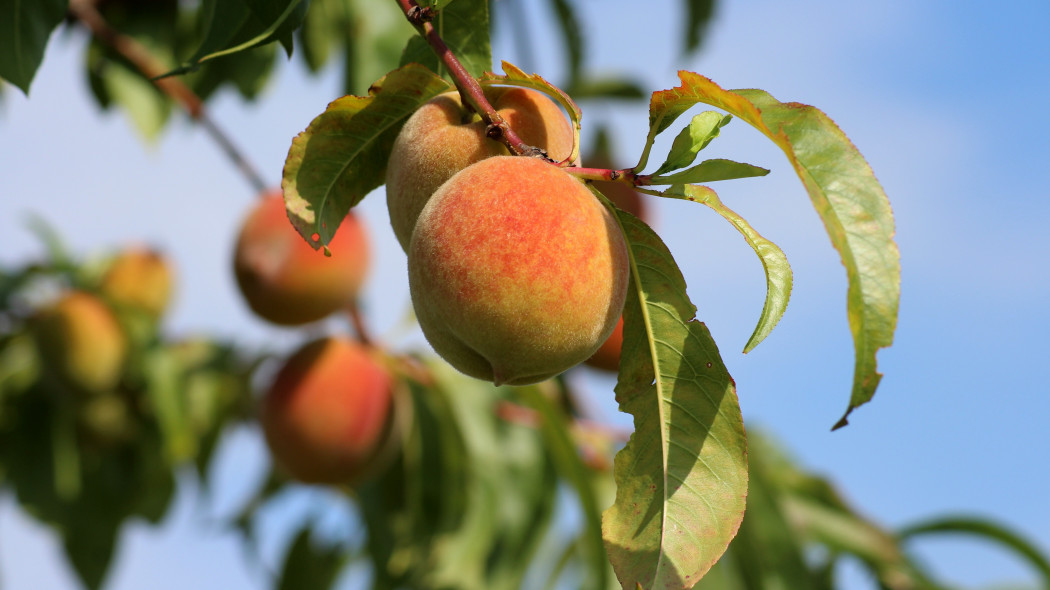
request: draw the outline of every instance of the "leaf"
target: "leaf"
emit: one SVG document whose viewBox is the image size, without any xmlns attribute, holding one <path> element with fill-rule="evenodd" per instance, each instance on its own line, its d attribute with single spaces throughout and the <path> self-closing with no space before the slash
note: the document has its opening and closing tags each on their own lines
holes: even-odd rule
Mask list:
<svg viewBox="0 0 1050 590">
<path fill-rule="evenodd" d="M 167 350 L 158 349 L 149 352 L 142 363 L 146 378 L 146 393 L 163 437 L 165 450 L 168 458 L 174 465 L 193 458 L 197 451 L 197 441 L 188 412 L 182 369 L 175 354 Z"/>
<path fill-rule="evenodd" d="M 437 9 L 432 23 L 437 33 L 471 76 L 477 78 L 492 67 L 492 62 L 489 32 L 489 0 L 458 0 L 447 3 Z M 411 63 L 421 64 L 449 79 L 448 72 L 431 47 L 420 35 L 415 35 L 408 41 L 402 54 L 400 65 L 404 66 Z"/>
<path fill-rule="evenodd" d="M 540 431 L 546 441 L 546 445 L 561 476 L 575 489 L 584 517 L 580 542 L 581 548 L 586 556 L 590 574 L 585 577 L 594 588 L 602 589 L 607 586 L 607 559 L 601 532 L 601 513 L 591 475 L 581 459 L 578 451 L 569 434 L 569 422 L 557 412 L 553 404 L 536 388 L 520 388 L 517 394 L 541 415 Z"/>
<path fill-rule="evenodd" d="M 478 78 L 478 82 L 482 85 L 513 85 L 538 90 L 546 94 L 558 102 L 568 112 L 574 135 L 573 142 L 573 148 L 566 160 L 573 163 L 579 158 L 579 149 L 580 121 L 582 114 L 579 108 L 569 95 L 537 74 L 527 74 L 516 66 L 506 61 L 502 61 L 501 65 L 505 75 L 499 75 L 489 72 Z"/>
<path fill-rule="evenodd" d="M 662 195 L 697 202 L 708 206 L 732 224 L 744 237 L 759 257 L 762 263 L 766 278 L 767 292 L 762 312 L 755 330 L 744 347 L 743 353 L 749 352 L 768 336 L 783 316 L 789 300 L 793 282 L 791 268 L 783 251 L 772 242 L 762 236 L 741 216 L 724 205 L 713 190 L 705 186 L 691 185 L 674 185 L 666 191 Z"/>
<path fill-rule="evenodd" d="M 567 60 L 568 78 L 568 86 L 573 86 L 581 79 L 581 68 L 583 60 L 584 43 L 580 33 L 581 28 L 572 6 L 568 0 L 550 0 L 551 7 L 556 17 L 564 42 L 564 53 Z"/>
<path fill-rule="evenodd" d="M 762 90 L 726 91 L 702 75 L 680 70 L 681 87 L 653 93 L 650 105 L 650 140 L 697 102 L 723 109 L 749 123 L 766 135 L 784 151 L 800 178 L 846 268 L 848 280 L 847 311 L 855 348 L 855 368 L 850 400 L 846 412 L 833 429 L 846 425 L 849 412 L 871 399 L 881 378 L 876 361 L 877 351 L 892 344 L 896 323 L 900 292 L 899 250 L 894 240 L 894 223 L 888 199 L 867 163 L 845 135 L 826 114 L 813 107 L 797 103 L 781 103 Z"/>
<path fill-rule="evenodd" d="M 714 13 L 715 0 L 685 0 L 686 4 L 685 35 L 685 46 L 686 52 L 693 52 L 701 46 L 704 39 L 703 32 Z"/>
<path fill-rule="evenodd" d="M 347 549 L 338 547 L 318 548 L 311 538 L 310 526 L 306 525 L 302 527 L 296 535 L 287 552 L 276 585 L 277 590 L 328 590 L 333 587 L 343 567 L 347 562 Z"/>
<path fill-rule="evenodd" d="M 204 0 L 198 12 L 203 38 L 196 52 L 183 66 L 165 74 L 167 76 L 185 73 L 192 70 L 201 63 L 215 58 L 279 41 L 291 56 L 292 34 L 301 24 L 305 16 L 308 0 Z"/>
<path fill-rule="evenodd" d="M 723 115 L 714 111 L 706 111 L 694 116 L 690 123 L 674 140 L 666 160 L 652 175 L 655 176 L 690 165 L 695 159 L 699 151 L 703 149 L 715 138 L 719 135 L 720 129 L 728 124 L 732 119 L 732 115 Z"/>
<path fill-rule="evenodd" d="M 975 536 L 998 544 L 1011 551 L 1030 565 L 1041 576 L 1043 587 L 1050 588 L 1050 558 L 1024 537 L 995 522 L 979 518 L 961 516 L 957 517 L 941 517 L 918 523 L 907 527 L 898 532 L 898 536 L 902 541 L 932 534 L 965 534 Z"/>
<path fill-rule="evenodd" d="M 644 98 L 646 94 L 636 81 L 624 78 L 612 77 L 587 77 L 570 86 L 566 92 L 576 100 L 597 99 L 626 99 L 631 100 Z"/>
<path fill-rule="evenodd" d="M 345 96 L 331 103 L 325 111 L 311 122 L 307 129 L 294 138 L 285 163 L 282 186 L 290 219 L 301 235 L 315 248 L 328 243 L 350 209 L 375 188 L 383 184 L 388 157 L 395 139 L 405 119 L 430 98 L 450 89 L 450 85 L 422 66 L 410 64 L 390 73 L 371 86 L 368 97 Z"/>
<path fill-rule="evenodd" d="M 702 183 L 753 177 L 766 175 L 771 171 L 767 169 L 726 159 L 709 159 L 698 165 L 677 173 L 661 176 L 654 176 L 651 180 L 653 184 L 685 184 Z"/>
<path fill-rule="evenodd" d="M 43 59 L 48 40 L 52 32 L 63 20 L 67 12 L 68 0 L 0 0 L 0 79 L 5 79 L 21 89 L 24 94 L 28 94 L 30 85 Z"/>
<path fill-rule="evenodd" d="M 621 410 L 634 415 L 635 431 L 628 443 L 616 456 L 614 472 L 617 488 L 615 503 L 603 515 L 603 534 L 611 563 L 622 586 L 651 589 L 690 588 L 717 562 L 736 533 L 743 516 L 748 480 L 745 436 L 735 388 L 706 326 L 694 319 L 696 309 L 687 298 L 685 282 L 665 245 L 653 231 L 629 214 L 617 212 L 630 246 L 633 289 L 629 289 L 625 311 L 624 342 L 616 394 Z"/>
</svg>

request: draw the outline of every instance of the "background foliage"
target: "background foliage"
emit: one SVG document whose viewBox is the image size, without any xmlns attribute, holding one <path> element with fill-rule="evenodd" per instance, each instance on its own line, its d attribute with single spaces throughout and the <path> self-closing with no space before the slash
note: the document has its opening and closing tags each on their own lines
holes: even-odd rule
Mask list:
<svg viewBox="0 0 1050 590">
<path fill-rule="evenodd" d="M 818 96 L 817 98 L 815 98 L 813 102 L 821 103 Z M 148 86 L 144 86 L 144 88 L 149 89 L 150 87 Z M 138 104 L 138 101 L 131 101 L 129 102 L 133 102 Z M 666 83 L 664 86 L 658 86 L 661 87 L 666 87 Z M 156 124 L 154 123 L 153 127 L 156 127 Z M 153 117 L 156 118 L 156 116 L 154 113 Z M 850 127 L 846 126 L 847 130 Z M 220 63 L 216 61 L 215 63 Z M 155 109 L 158 110 L 162 110 L 160 109 Z M 270 46 L 271 48 L 274 46 Z"/>
</svg>

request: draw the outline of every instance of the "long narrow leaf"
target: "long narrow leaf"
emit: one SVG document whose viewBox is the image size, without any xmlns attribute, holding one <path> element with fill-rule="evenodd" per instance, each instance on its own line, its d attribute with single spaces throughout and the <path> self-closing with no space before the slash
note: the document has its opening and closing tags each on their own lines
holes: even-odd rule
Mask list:
<svg viewBox="0 0 1050 590">
<path fill-rule="evenodd" d="M 912 540 L 917 537 L 935 534 L 967 534 L 995 542 L 1012 551 L 1031 565 L 1041 576 L 1044 589 L 1050 589 L 1050 558 L 1032 543 L 1018 534 L 996 523 L 979 518 L 967 517 L 945 517 L 915 524 L 900 531 L 897 536 L 903 540 Z"/>
<path fill-rule="evenodd" d="M 894 240 L 894 222 L 887 197 L 867 163 L 845 135 L 824 113 L 813 107 L 797 103 L 781 103 L 764 91 L 756 90 L 727 91 L 698 73 L 680 71 L 681 87 L 653 93 L 650 105 L 650 138 L 667 127 L 680 115 L 698 102 L 723 109 L 753 125 L 782 149 L 797 172 L 841 257 L 848 276 L 847 312 L 855 347 L 855 371 L 850 400 L 846 411 L 834 428 L 844 426 L 851 411 L 871 399 L 881 378 L 876 361 L 877 351 L 892 344 L 896 323 L 900 289 L 899 251 Z"/>
<path fill-rule="evenodd" d="M 616 500 L 603 515 L 603 534 L 613 568 L 623 587 L 654 589 L 691 588 L 714 565 L 736 533 L 743 516 L 747 486 L 746 441 L 734 384 L 705 325 L 694 319 L 697 310 L 687 298 L 685 282 L 665 245 L 650 228 L 629 214 L 617 212 L 630 245 L 632 284 L 625 309 L 624 342 L 616 394 L 621 410 L 634 415 L 635 433 L 615 458 Z"/>
<path fill-rule="evenodd" d="M 778 246 L 762 236 L 741 216 L 724 205 L 713 190 L 705 186 L 695 185 L 674 185 L 662 194 L 700 203 L 709 207 L 731 223 L 743 236 L 759 257 L 765 271 L 767 290 L 765 301 L 757 326 L 745 346 L 743 352 L 750 352 L 769 334 L 781 319 L 786 309 L 793 284 L 792 272 L 786 256 Z"/>
</svg>

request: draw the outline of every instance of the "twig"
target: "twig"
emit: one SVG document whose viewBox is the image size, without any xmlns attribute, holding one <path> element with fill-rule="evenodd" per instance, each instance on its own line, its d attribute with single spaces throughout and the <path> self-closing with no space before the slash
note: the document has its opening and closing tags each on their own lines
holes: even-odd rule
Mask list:
<svg viewBox="0 0 1050 590">
<path fill-rule="evenodd" d="M 503 143 L 513 154 L 537 157 L 553 162 L 543 150 L 527 144 L 518 136 L 486 98 L 480 84 L 473 78 L 447 46 L 434 27 L 431 21 L 434 17 L 434 11 L 429 7 L 423 8 L 414 0 L 397 0 L 407 19 L 427 42 L 448 70 L 454 81 L 465 104 L 471 107 L 487 124 L 487 136 Z"/>
<path fill-rule="evenodd" d="M 373 342 L 356 300 L 346 307 L 347 314 L 353 327 L 359 342 L 366 346 L 372 346 Z"/>
<path fill-rule="evenodd" d="M 90 30 L 94 37 L 118 53 L 130 63 L 146 78 L 185 109 L 190 117 L 201 124 L 226 155 L 242 173 L 258 194 L 262 194 L 268 186 L 262 177 L 230 139 L 208 115 L 200 98 L 179 79 L 171 76 L 159 78 L 169 70 L 160 62 L 138 41 L 113 29 L 98 11 L 91 0 L 69 0 L 68 12 Z"/>
</svg>

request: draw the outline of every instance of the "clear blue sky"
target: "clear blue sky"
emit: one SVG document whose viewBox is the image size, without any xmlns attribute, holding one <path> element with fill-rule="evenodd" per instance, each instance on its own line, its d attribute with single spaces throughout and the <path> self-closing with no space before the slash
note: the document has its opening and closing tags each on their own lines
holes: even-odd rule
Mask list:
<svg viewBox="0 0 1050 590">
<path fill-rule="evenodd" d="M 885 377 L 873 402 L 854 412 L 849 428 L 828 432 L 846 405 L 852 369 L 852 347 L 845 319 L 845 274 L 785 157 L 747 126 L 735 121 L 709 150 L 773 169 L 771 176 L 717 186 L 724 201 L 785 250 L 794 267 L 795 287 L 787 315 L 768 340 L 747 356 L 740 354 L 761 308 L 764 286 L 759 263 L 734 231 L 708 211 L 685 202 L 660 202 L 654 223 L 681 265 L 702 320 L 708 322 L 737 384 L 745 418 L 777 435 L 806 466 L 832 477 L 860 510 L 890 527 L 943 513 L 964 513 L 997 518 L 1050 550 L 1050 430 L 1045 425 L 1050 409 L 1045 335 L 1050 329 L 1050 276 L 1045 254 L 1050 243 L 1050 194 L 1046 182 L 1050 126 L 1042 105 L 1050 91 L 1050 4 L 1037 0 L 998 3 L 888 0 L 881 2 L 722 0 L 705 51 L 687 59 L 679 58 L 678 2 L 652 2 L 638 19 L 633 3 L 584 1 L 592 65 L 630 70 L 652 90 L 674 87 L 678 68 L 701 72 L 727 88 L 760 87 L 779 98 L 817 105 L 838 122 L 869 161 L 893 202 L 904 271 L 897 343 L 878 357 Z M 153 242 L 171 253 L 179 267 L 180 288 L 169 326 L 174 333 L 206 332 L 235 338 L 247 346 L 291 346 L 297 333 L 267 327 L 249 316 L 235 292 L 228 262 L 235 226 L 255 197 L 202 131 L 179 118 L 156 145 L 143 144 L 122 114 L 100 114 L 88 96 L 81 69 L 83 36 L 56 35 L 27 101 L 8 86 L 0 103 L 0 263 L 22 264 L 41 251 L 23 222 L 28 212 L 42 213 L 79 252 L 98 253 L 133 240 Z M 255 431 L 237 432 L 221 457 L 218 495 L 209 506 L 184 493 L 163 527 L 130 526 L 109 578 L 109 589 L 268 588 L 233 538 L 204 526 L 208 512 L 226 513 L 240 502 L 265 464 Z M 276 185 L 290 140 L 337 95 L 337 74 L 306 80 L 295 61 L 282 67 L 260 102 L 248 105 L 227 94 L 212 104 L 213 114 Z M 19 513 L 9 495 L 0 504 L 0 584 L 9 588 L 76 588 L 52 535 Z M 386 221 L 379 191 L 361 205 L 376 243 L 375 271 L 365 297 L 378 333 L 396 331 L 409 305 L 404 260 Z M 920 547 L 933 566 L 961 585 L 1035 579 L 1019 562 L 971 542 L 932 542 Z M 598 121 L 611 124 L 623 166 L 634 164 L 646 132 L 646 108 L 584 107 L 584 133 Z M 267 519 L 262 559 L 271 564 L 281 549 L 283 528 L 323 492 L 284 505 Z M 549 42 L 538 43 L 536 63 L 522 63 L 511 42 L 496 40 L 495 54 L 557 81 L 560 66 Z M 580 383 L 617 424 L 610 380 L 580 375 Z M 851 576 L 851 588 L 866 588 L 859 576 Z"/>
</svg>

